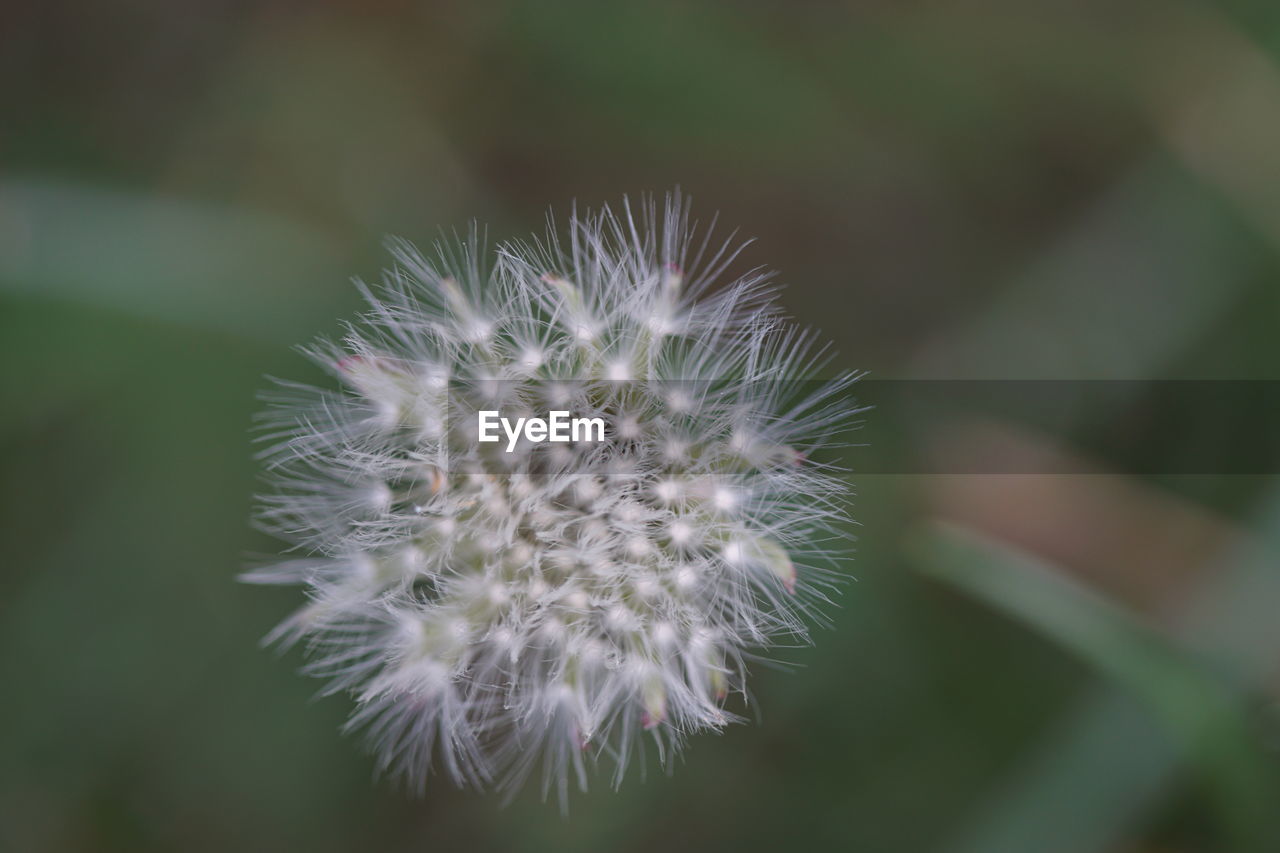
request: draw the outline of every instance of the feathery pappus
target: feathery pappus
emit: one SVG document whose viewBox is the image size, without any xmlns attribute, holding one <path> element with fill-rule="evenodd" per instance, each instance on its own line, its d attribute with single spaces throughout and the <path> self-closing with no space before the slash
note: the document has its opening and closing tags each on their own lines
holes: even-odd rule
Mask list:
<svg viewBox="0 0 1280 853">
<path fill-rule="evenodd" d="M 653 748 L 665 763 L 691 734 L 739 720 L 725 705 L 732 693 L 746 698 L 747 664 L 777 642 L 805 641 L 838 578 L 835 566 L 845 553 L 848 488 L 840 468 L 818 459 L 853 422 L 852 372 L 827 375 L 827 352 L 776 308 L 770 273 L 758 270 L 718 283 L 742 246 L 718 242 L 691 221 L 686 202 L 677 195 L 571 217 L 565 231 L 485 249 L 477 236 L 439 243 L 430 258 L 403 241 L 391 244 L 395 264 L 376 286 L 361 285 L 369 307 L 339 341 L 314 343 L 304 351 L 338 379 L 337 389 L 278 382 L 262 421 L 269 492 L 260 499 L 260 522 L 293 547 L 289 557 L 244 575 L 251 582 L 302 585 L 308 601 L 269 637 L 283 644 L 305 642 L 309 672 L 356 698 L 349 728 L 363 730 L 380 769 L 420 791 L 433 765 L 459 782 L 515 791 L 532 772 L 564 801 L 570 781 L 582 787 L 600 764 L 619 783 L 632 759 Z M 522 417 L 559 410 L 606 424 L 605 441 L 478 441 L 477 411 Z"/>
</svg>

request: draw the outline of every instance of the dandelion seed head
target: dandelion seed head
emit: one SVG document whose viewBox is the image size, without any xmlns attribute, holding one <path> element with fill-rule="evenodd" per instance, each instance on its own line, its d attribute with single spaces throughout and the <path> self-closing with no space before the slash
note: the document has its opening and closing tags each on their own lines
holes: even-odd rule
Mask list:
<svg viewBox="0 0 1280 853">
<path fill-rule="evenodd" d="M 795 329 L 773 305 L 766 272 L 717 282 L 737 252 L 696 228 L 680 197 L 571 217 L 566 233 L 502 244 L 490 256 L 477 238 L 441 244 L 432 259 L 400 241 L 391 246 L 396 263 L 378 286 L 364 287 L 369 309 L 339 342 L 316 342 L 306 353 L 337 376 L 340 390 L 282 384 L 263 420 L 271 491 L 260 499 L 264 526 L 308 556 L 251 574 L 253 580 L 305 586 L 309 603 L 276 632 L 283 642 L 306 640 L 310 672 L 356 698 L 350 728 L 365 732 L 380 769 L 420 790 L 433 766 L 462 783 L 516 790 L 534 770 L 562 799 L 570 781 L 585 788 L 593 766 L 610 763 L 615 783 L 647 747 L 669 761 L 690 735 L 738 721 L 724 706 L 729 694 L 746 695 L 747 663 L 781 640 L 806 640 L 834 579 L 832 542 L 846 520 L 844 484 L 833 467 L 808 461 L 846 427 L 855 411 L 845 392 L 856 377 L 844 373 L 812 383 L 825 364 L 812 336 Z M 523 417 L 554 408 L 603 419 L 610 433 L 602 443 L 483 445 L 470 432 L 479 403 Z"/>
</svg>

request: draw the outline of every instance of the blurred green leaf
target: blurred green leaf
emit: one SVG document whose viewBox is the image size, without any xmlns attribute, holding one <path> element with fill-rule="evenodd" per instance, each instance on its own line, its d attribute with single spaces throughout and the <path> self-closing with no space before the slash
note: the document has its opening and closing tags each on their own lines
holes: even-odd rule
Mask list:
<svg viewBox="0 0 1280 853">
<path fill-rule="evenodd" d="M 78 302 L 168 322 L 276 342 L 297 342 L 329 324 L 352 291 L 346 280 L 351 267 L 343 252 L 310 228 L 268 214 L 227 206 L 200 204 L 178 198 L 101 189 L 81 185 L 28 179 L 0 182 L 0 289 Z"/>
</svg>

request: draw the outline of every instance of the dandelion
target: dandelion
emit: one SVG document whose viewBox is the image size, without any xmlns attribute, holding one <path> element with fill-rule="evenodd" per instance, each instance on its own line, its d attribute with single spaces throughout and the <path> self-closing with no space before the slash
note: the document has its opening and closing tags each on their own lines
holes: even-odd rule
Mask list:
<svg viewBox="0 0 1280 853">
<path fill-rule="evenodd" d="M 290 558 L 245 575 L 252 582 L 303 585 L 308 602 L 268 638 L 284 644 L 305 640 L 309 671 L 357 700 L 348 727 L 364 731 L 379 768 L 420 791 L 434 766 L 459 782 L 516 791 L 532 772 L 563 801 L 571 781 L 582 787 L 601 765 L 619 784 L 630 762 L 652 749 L 665 764 L 691 734 L 740 720 L 726 705 L 733 693 L 746 699 L 747 666 L 774 644 L 807 640 L 835 581 L 847 492 L 837 469 L 819 460 L 856 413 L 847 395 L 853 373 L 815 381 L 826 364 L 825 350 L 786 320 L 774 304 L 769 272 L 754 271 L 722 287 L 713 286 L 741 249 L 697 228 L 678 194 L 659 211 L 654 201 L 570 218 L 566 240 L 552 227 L 543 239 L 502 244 L 489 258 L 477 237 L 440 244 L 432 261 L 403 241 L 391 244 L 396 263 L 377 287 L 361 286 L 370 308 L 339 342 L 320 341 L 304 351 L 341 381 L 339 391 L 280 382 L 263 421 L 270 492 L 260 500 L 261 523 L 294 547 Z M 521 416 L 558 409 L 608 424 L 604 442 L 477 442 L 476 414 L 486 409 Z"/>
</svg>

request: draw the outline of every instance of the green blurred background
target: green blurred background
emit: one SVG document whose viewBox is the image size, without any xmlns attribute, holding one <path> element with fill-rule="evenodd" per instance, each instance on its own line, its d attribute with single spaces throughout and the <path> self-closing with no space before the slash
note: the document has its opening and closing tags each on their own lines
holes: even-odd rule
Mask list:
<svg viewBox="0 0 1280 853">
<path fill-rule="evenodd" d="M 1280 477 L 1125 475 L 1125 459 L 1090 460 L 1076 441 L 1121 413 L 1076 404 L 1050 429 L 983 418 L 937 423 L 929 453 L 947 464 L 992 451 L 1025 461 L 1022 476 L 856 475 L 859 546 L 851 583 L 816 648 L 786 651 L 796 670 L 756 672 L 759 723 L 696 739 L 669 779 L 660 769 L 573 798 L 567 819 L 531 792 L 509 805 L 438 782 L 418 801 L 371 780 L 371 761 L 338 732 L 348 699 L 312 700 L 318 686 L 256 645 L 299 595 L 234 583 L 245 561 L 276 547 L 247 524 L 257 478 L 248 428 L 263 374 L 317 378 L 291 349 L 359 308 L 349 276 L 377 277 L 386 233 L 424 242 L 475 217 L 498 239 L 541 229 L 544 213 L 682 185 L 700 213 L 757 238 L 742 261 L 781 269 L 786 308 L 836 341 L 843 363 L 884 379 L 1280 379 L 1280 7 L 1272 2 L 647 2 L 16 2 L 0 10 L 0 502 L 0 848 L 13 851 L 546 850 L 1189 851 L 1280 850 L 1275 710 L 1280 652 Z M 1170 471 L 1202 441 L 1173 413 L 1151 429 Z M 847 460 L 902 451 L 886 429 Z M 1232 421 L 1212 441 L 1272 442 Z"/>
</svg>

